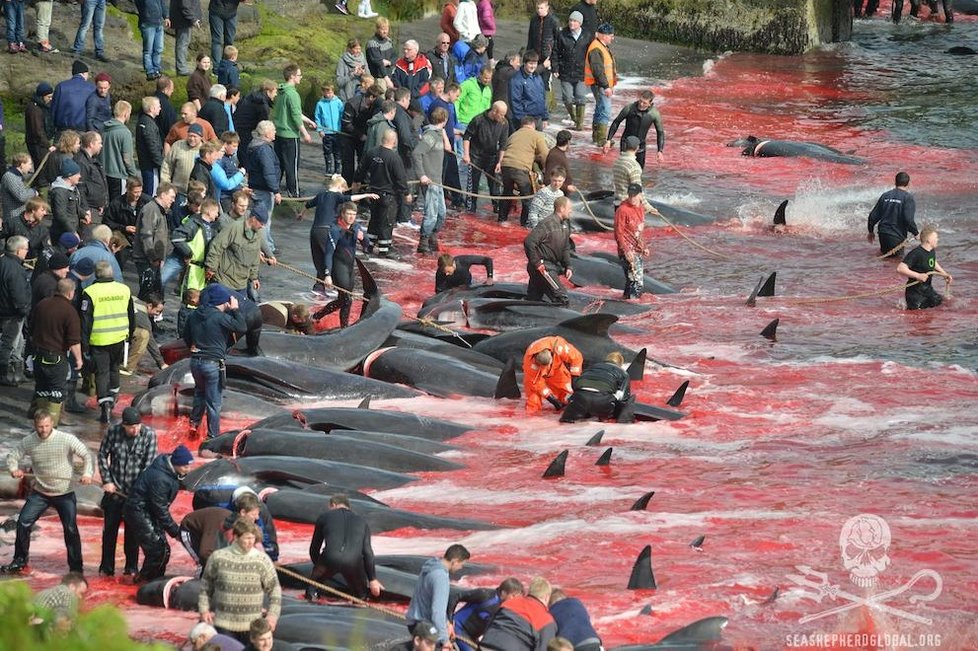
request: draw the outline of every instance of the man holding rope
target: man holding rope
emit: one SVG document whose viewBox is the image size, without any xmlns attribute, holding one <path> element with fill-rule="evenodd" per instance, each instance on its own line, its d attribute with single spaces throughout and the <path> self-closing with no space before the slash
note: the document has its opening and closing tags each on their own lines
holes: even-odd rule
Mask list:
<svg viewBox="0 0 978 651">
<path fill-rule="evenodd" d="M 28 474 L 18 466 L 24 456 L 31 456 L 34 484 L 20 512 L 17 525 L 14 555 L 12 562 L 0 568 L 0 572 L 7 574 L 21 574 L 28 565 L 32 526 L 52 506 L 57 512 L 62 524 L 67 552 L 69 571 L 83 573 L 83 564 L 81 542 L 76 520 L 77 510 L 75 494 L 71 487 L 73 456 L 85 460 L 80 482 L 87 485 L 92 482 L 94 465 L 92 455 L 86 445 L 73 435 L 54 428 L 52 417 L 48 412 L 40 411 L 34 415 L 34 432 L 20 441 L 7 457 L 7 466 L 12 478 L 21 479 Z"/>
<path fill-rule="evenodd" d="M 938 243 L 938 234 L 935 228 L 928 226 L 921 230 L 919 237 L 921 244 L 910 252 L 897 267 L 897 272 L 909 279 L 905 292 L 906 305 L 908 310 L 925 309 L 935 307 L 941 304 L 943 297 L 934 290 L 931 283 L 934 273 L 944 277 L 948 286 L 952 283 L 952 276 L 946 272 L 936 260 L 935 250 Z"/>
<path fill-rule="evenodd" d="M 881 257 L 891 257 L 899 254 L 902 250 L 909 233 L 918 236 L 918 230 L 914 220 L 915 212 L 914 196 L 907 191 L 910 183 L 910 176 L 905 172 L 899 172 L 895 178 L 895 188 L 881 195 L 868 217 L 868 231 L 867 241 L 871 243 L 875 240 L 874 231 L 878 230 Z"/>
</svg>

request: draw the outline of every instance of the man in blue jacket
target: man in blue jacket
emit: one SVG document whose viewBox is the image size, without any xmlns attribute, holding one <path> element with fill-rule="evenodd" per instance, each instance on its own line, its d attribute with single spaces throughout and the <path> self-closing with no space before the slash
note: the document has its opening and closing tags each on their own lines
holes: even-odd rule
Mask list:
<svg viewBox="0 0 978 651">
<path fill-rule="evenodd" d="M 90 95 L 95 92 L 95 87 L 89 80 L 89 68 L 84 62 L 75 60 L 72 66 L 72 77 L 57 84 L 55 89 L 51 109 L 53 122 L 58 132 L 70 129 L 80 132 L 87 131 L 87 121 L 86 104 Z"/>
<path fill-rule="evenodd" d="M 279 160 L 273 146 L 276 136 L 276 128 L 272 120 L 262 120 L 256 127 L 249 145 L 246 166 L 250 186 L 253 191 L 252 213 L 260 216 L 265 225 L 265 239 L 270 249 L 274 252 L 275 246 L 271 231 L 271 219 L 273 206 L 281 203 L 280 181 L 281 175 Z"/>
<path fill-rule="evenodd" d="M 169 3 L 165 0 L 135 0 L 138 17 L 138 25 L 143 44 L 142 50 L 143 64 L 147 81 L 152 81 L 162 77 L 162 55 L 164 47 L 164 28 L 170 28 L 169 11 Z"/>
<path fill-rule="evenodd" d="M 413 631 L 418 622 L 429 621 L 438 629 L 438 648 L 446 651 L 453 648 L 451 640 L 454 635 L 454 626 L 448 620 L 448 607 L 451 573 L 460 571 L 470 556 L 468 550 L 460 544 L 452 544 L 445 552 L 442 558 L 432 558 L 425 562 L 420 573 L 409 607 L 405 615 L 409 630 Z"/>
<path fill-rule="evenodd" d="M 538 65 L 538 54 L 533 51 L 527 51 L 524 55 L 522 68 L 510 79 L 510 93 L 511 121 L 513 125 L 513 130 L 519 129 L 523 117 L 530 116 L 535 117 L 537 130 L 541 131 L 546 128 L 549 120 L 549 112 L 547 108 L 546 93 L 543 81 L 536 73 Z"/>
</svg>

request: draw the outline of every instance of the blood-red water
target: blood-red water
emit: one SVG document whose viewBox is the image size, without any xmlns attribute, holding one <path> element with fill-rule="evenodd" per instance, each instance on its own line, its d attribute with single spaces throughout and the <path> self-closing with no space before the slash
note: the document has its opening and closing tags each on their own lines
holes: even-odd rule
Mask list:
<svg viewBox="0 0 978 651">
<path fill-rule="evenodd" d="M 466 581 L 490 586 L 507 576 L 543 575 L 585 601 L 607 645 L 652 641 L 695 619 L 718 614 L 731 618 L 725 638 L 742 648 L 884 648 L 861 638 L 817 644 L 793 636 L 846 633 L 903 634 L 949 649 L 978 649 L 974 612 L 978 581 L 976 377 L 974 335 L 978 258 L 973 227 L 975 149 L 937 147 L 878 128 L 888 98 L 854 72 L 856 54 L 831 50 L 790 58 L 737 55 L 721 58 L 704 76 L 679 79 L 656 89 L 668 131 L 667 160 L 647 168 L 655 196 L 719 217 L 717 223 L 683 232 L 726 257 L 711 256 L 668 229 L 654 230 L 647 272 L 682 289 L 680 294 L 642 298 L 654 311 L 623 320 L 643 333 L 622 335 L 618 340 L 679 368 L 658 368 L 633 387 L 641 400 L 661 405 L 684 379 L 691 382 L 680 421 L 630 425 L 598 424 L 559 425 L 552 413 L 526 418 L 520 404 L 467 398 L 392 401 L 392 407 L 469 423 L 474 430 L 457 440 L 464 471 L 422 474 L 417 482 L 376 495 L 393 507 L 493 521 L 503 529 L 476 533 L 401 531 L 374 538 L 377 552 L 438 553 L 450 542 L 463 542 L 478 560 L 499 564 L 500 574 Z M 955 277 L 954 296 L 938 309 L 913 314 L 900 309 L 901 291 L 852 300 L 801 302 L 875 292 L 900 285 L 894 263 L 878 261 L 865 239 L 865 215 L 899 169 L 912 173 L 920 223 L 935 222 L 941 229 L 939 260 Z M 940 573 L 944 590 L 931 601 L 917 601 L 934 586 L 923 581 L 884 603 L 932 622 L 928 625 L 865 607 L 801 624 L 798 619 L 845 604 L 791 583 L 800 566 L 826 573 L 828 584 L 862 597 L 844 566 L 838 538 L 846 520 L 863 512 L 885 517 L 893 537 L 877 592 L 899 588 L 923 568 Z M 483 214 L 450 220 L 441 239 L 450 253 L 491 252 L 499 280 L 525 281 L 521 230 Z M 867 166 L 838 165 L 806 159 L 747 159 L 725 142 L 747 135 L 816 141 L 867 158 Z M 374 266 L 382 289 L 411 315 L 431 290 L 434 258 Z M 580 186 L 607 188 L 614 154 L 601 155 L 585 144 L 573 144 L 570 153 Z M 178 638 L 192 618 L 128 607 L 137 636 Z M 632 563 L 643 546 L 651 544 L 657 591 L 625 590 Z M 304 560 L 309 526 L 282 524 L 283 561 Z M 779 295 L 746 308 L 745 297 L 761 275 L 777 270 Z M 131 604 L 113 581 L 95 580 L 94 599 Z M 165 450 L 180 441 L 186 424 L 155 420 Z M 768 229 L 774 206 L 789 197 L 788 232 L 776 235 Z M 570 450 L 565 478 L 540 479 L 550 460 L 563 449 Z M 577 235 L 581 250 L 615 250 L 609 234 Z M 99 521 L 83 519 L 87 555 L 96 556 Z M 757 336 L 775 318 L 781 319 L 776 343 Z M 657 491 L 645 511 L 628 510 L 648 490 Z M 614 447 L 610 467 L 593 466 L 604 447 Z M 397 246 L 406 253 L 417 235 L 398 231 Z M 599 427 L 607 431 L 599 449 L 583 445 Z M 176 551 L 171 570 L 189 571 L 188 558 Z M 177 514 L 189 510 L 189 496 L 179 497 Z M 688 545 L 705 534 L 701 552 Z M 240 424 L 226 413 L 225 427 Z"/>
</svg>

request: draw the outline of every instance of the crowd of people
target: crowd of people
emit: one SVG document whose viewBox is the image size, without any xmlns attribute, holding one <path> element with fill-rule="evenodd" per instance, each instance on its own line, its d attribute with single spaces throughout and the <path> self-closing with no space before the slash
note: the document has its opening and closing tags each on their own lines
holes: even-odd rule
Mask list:
<svg viewBox="0 0 978 651">
<path fill-rule="evenodd" d="M 133 105 L 112 99 L 112 77 L 76 59 L 69 80 L 37 84 L 25 116 L 27 152 L 15 153 L 1 183 L 4 254 L 0 259 L 0 384 L 17 387 L 30 372 L 35 384 L 30 413 L 35 428 L 6 458 L 12 476 L 24 477 L 21 460 L 31 457 L 34 481 L 18 523 L 14 558 L 1 570 L 19 574 L 29 561 L 30 527 L 51 506 L 63 525 L 70 574 L 45 600 L 68 611 L 86 589 L 74 494 L 68 481 L 75 456 L 83 462 L 82 484 L 93 482 L 96 462 L 83 442 L 57 428 L 62 411 L 86 413 L 77 396 L 78 383 L 96 399 L 98 420 L 109 426 L 122 381 L 146 353 L 164 369 L 156 340 L 165 297 L 175 291 L 182 299 L 176 332 L 189 349 L 195 394 L 190 427 L 218 436 L 228 335 L 242 335 L 247 353 L 259 355 L 261 266 L 279 262 L 271 223 L 275 204 L 294 199 L 315 210 L 309 237 L 317 291 L 338 290 L 337 298 L 314 316 L 339 310 L 340 326 L 348 326 L 357 256 L 396 257 L 392 233 L 399 224 L 418 229 L 417 254 L 439 253 L 436 290 L 471 284 L 473 265 L 485 266 L 487 283 L 494 277 L 491 257 L 444 254 L 438 238 L 450 210 L 475 210 L 487 198 L 498 223 L 508 222 L 517 206 L 525 236 L 529 299 L 568 304 L 560 276 L 571 278 L 570 195 L 577 192 L 567 152 L 592 100 L 591 144 L 608 152 L 620 127 L 619 155 L 612 166 L 616 240 L 628 300 L 641 296 L 648 247 L 643 237 L 646 214 L 655 214 L 642 185 L 649 132 L 654 129 L 657 161 L 662 161 L 666 132 L 649 90 L 611 117 L 617 77 L 613 24 L 599 19 L 595 0 L 581 0 L 561 22 L 546 0 L 537 1 L 525 49 L 494 58 L 495 21 L 490 0 L 448 0 L 430 51 L 408 39 L 397 57 L 388 20 L 380 16 L 365 48 L 353 38 L 337 63 L 336 82 L 324 84 L 312 118 L 304 116 L 298 91 L 303 71 L 295 63 L 283 67 L 281 84 L 264 79 L 243 95 L 234 41 L 236 0 L 210 2 L 211 50 L 188 63 L 189 30 L 201 23 L 199 3 L 138 3 L 145 72 L 157 91 L 141 100 L 133 127 Z M 281 603 L 274 522 L 252 491 L 238 493 L 225 505 L 203 507 L 176 523 L 169 508 L 194 457 L 184 445 L 160 455 L 155 434 L 131 407 L 105 433 L 97 458 L 105 518 L 99 574 L 114 576 L 118 529 L 125 522 L 123 573 L 142 583 L 164 575 L 171 554 L 167 536 L 181 541 L 200 567 L 200 623 L 190 636 L 197 649 L 220 635 L 260 649 L 270 645 Z M 413 649 L 466 648 L 466 639 L 491 649 L 598 649 L 601 643 L 580 603 L 537 576 L 527 589 L 515 578 L 459 610 L 447 602 L 449 574 L 462 568 L 470 553 L 455 544 L 424 567 L 408 612 Z M 620 354 L 583 370 L 582 354 L 561 337 L 546 337 L 528 347 L 523 362 L 528 413 L 550 402 L 566 422 L 592 417 L 631 422 L 633 398 Z M 358 599 L 382 594 L 374 569 L 369 528 L 340 494 L 316 524 L 310 551 L 314 580 L 341 574 Z M 902 172 L 869 216 L 869 239 L 878 231 L 883 254 L 898 255 L 909 233 L 918 234 L 908 176 Z M 908 278 L 907 308 L 933 307 L 941 301 L 930 285 L 934 273 L 952 279 L 936 261 L 937 232 L 927 227 L 896 271 Z M 314 135 L 321 140 L 327 187 L 303 198 L 299 182 L 300 146 Z M 162 28 L 177 29 L 176 70 L 187 75 L 188 103 L 173 107 L 174 80 L 161 74 Z M 94 20 L 96 59 L 105 62 L 100 12 L 87 2 L 72 52 L 79 53 Z M 557 130 L 553 147 L 544 134 L 556 110 L 554 87 L 559 86 L 567 128 Z M 358 223 L 359 202 L 369 203 L 368 226 Z M 39 28 L 40 50 L 55 49 Z M 23 36 L 14 35 L 9 51 L 21 51 Z M 308 311 L 295 329 L 308 332 Z M 374 13 L 366 1 L 359 15 Z"/>
</svg>

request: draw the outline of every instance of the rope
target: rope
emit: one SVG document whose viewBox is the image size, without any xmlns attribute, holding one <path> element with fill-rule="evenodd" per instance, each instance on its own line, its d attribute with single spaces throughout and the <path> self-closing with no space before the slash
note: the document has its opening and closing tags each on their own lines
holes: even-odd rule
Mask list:
<svg viewBox="0 0 978 651">
<path fill-rule="evenodd" d="M 515 199 L 521 195 L 513 195 L 512 197 L 500 195 L 489 195 L 474 193 L 449 186 L 431 180 L 430 185 L 443 188 L 444 189 L 454 193 L 458 193 L 470 197 L 494 200 L 517 200 Z M 409 185 L 419 185 L 421 181 L 413 180 L 408 182 Z"/>
<path fill-rule="evenodd" d="M 820 297 L 808 299 L 786 299 L 789 304 L 811 304 L 837 302 L 882 296 L 887 294 L 896 292 L 922 283 L 922 281 L 917 280 L 912 282 L 875 291 L 836 297 Z M 936 274 L 936 271 L 927 272 L 928 276 Z"/>
<path fill-rule="evenodd" d="M 29 187 L 33 184 L 37 177 L 43 169 L 50 156 L 52 151 L 49 149 L 38 166 L 34 173 L 27 182 L 25 186 Z"/>
<path fill-rule="evenodd" d="M 587 200 L 583 192 L 579 188 L 577 192 L 581 199 L 587 211 L 592 218 L 595 223 L 602 229 L 606 231 L 614 231 L 613 227 L 609 227 L 599 220 L 599 218 L 595 215 L 591 209 Z"/>
<path fill-rule="evenodd" d="M 688 236 L 667 218 L 658 211 L 656 211 L 656 215 L 688 242 L 707 253 L 722 259 L 731 259 L 730 257 L 707 247 L 697 242 Z"/>
<path fill-rule="evenodd" d="M 283 566 L 277 563 L 275 565 L 276 570 L 320 590 L 334 595 L 357 605 L 372 609 L 402 621 L 406 621 L 406 617 L 404 613 L 382 606 L 370 603 L 364 600 L 321 583 Z M 468 645 L 473 648 L 478 648 L 478 643 L 456 633 L 455 638 Z"/>
<path fill-rule="evenodd" d="M 442 331 L 457 338 L 470 348 L 473 346 L 457 332 L 451 329 L 426 318 L 406 317 L 407 318 L 416 321 L 422 325 Z M 315 276 L 295 267 L 279 261 L 276 266 L 277 266 L 318 283 L 324 283 L 323 279 L 318 279 Z M 356 300 L 364 299 L 363 295 L 345 289 L 334 284 L 332 287 L 337 291 L 348 294 Z"/>
<path fill-rule="evenodd" d="M 470 162 L 465 164 L 464 159 L 464 155 L 459 154 L 453 150 L 449 153 L 451 153 L 460 161 L 462 161 L 462 163 L 479 171 L 483 174 L 488 178 L 500 184 L 503 183 L 498 177 L 479 167 Z"/>
<path fill-rule="evenodd" d="M 908 244 L 912 242 L 912 238 L 908 237 L 905 240 L 888 251 L 876 257 L 876 259 L 881 260 L 885 259 L 889 257 L 893 254 L 901 249 Z"/>
</svg>

